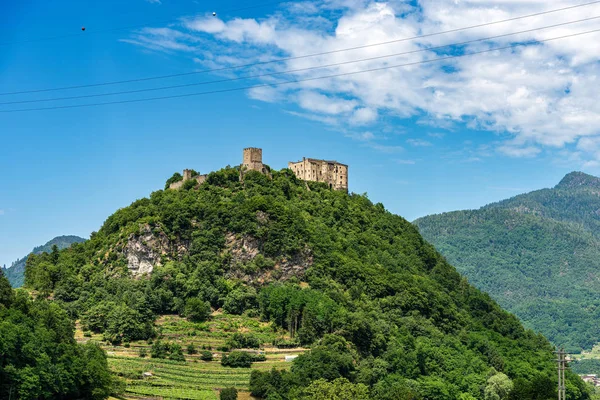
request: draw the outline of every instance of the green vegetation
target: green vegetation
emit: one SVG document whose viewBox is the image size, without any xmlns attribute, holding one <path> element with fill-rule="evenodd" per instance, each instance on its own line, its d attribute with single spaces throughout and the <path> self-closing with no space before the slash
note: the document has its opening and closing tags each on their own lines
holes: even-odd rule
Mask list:
<svg viewBox="0 0 600 400">
<path fill-rule="evenodd" d="M 75 243 L 80 243 L 86 240 L 77 236 L 60 236 L 54 238 L 45 244 L 34 248 L 32 252 L 34 254 L 40 254 L 44 252 L 51 252 L 54 245 L 60 250 L 68 247 Z M 8 279 L 13 288 L 18 288 L 24 285 L 24 275 L 25 267 L 28 256 L 16 261 L 8 268 L 3 270 L 3 272 Z"/>
<path fill-rule="evenodd" d="M 323 184 L 299 182 L 290 170 L 271 171 L 272 179 L 251 170 L 240 183 L 238 168 L 228 168 L 210 174 L 200 187 L 158 191 L 114 213 L 88 242 L 62 251 L 29 257 L 26 272 L 26 285 L 43 296 L 54 294 L 54 300 L 89 330 L 105 335 L 110 325 L 98 317 L 117 307 L 133 324 L 117 328 L 121 342 L 132 344 L 116 348 L 132 357 L 111 356 L 111 365 L 127 379 L 127 392 L 145 396 L 197 398 L 216 395 L 205 391 L 212 387 L 249 388 L 256 394 L 279 400 L 326 395 L 336 388 L 371 399 L 478 399 L 504 388 L 513 400 L 556 398 L 554 350 L 546 339 L 523 328 L 519 321 L 466 281 L 419 234 L 415 227 L 364 196 L 332 191 Z M 220 356 L 221 361 L 197 361 L 198 355 L 184 357 L 185 361 L 138 357 L 136 338 L 150 338 L 157 335 L 163 345 L 175 343 L 182 348 L 192 342 L 218 349 L 236 341 L 245 347 L 257 337 L 261 346 L 272 342 L 297 343 L 310 348 L 291 363 L 289 371 L 265 355 L 236 350 Z M 127 243 L 140 237 L 142 232 L 150 232 L 160 243 L 161 264 L 146 278 L 130 279 L 127 263 Z M 189 299 L 198 299 L 230 314 L 213 313 L 204 323 L 178 319 L 176 327 L 164 316 L 152 331 L 145 328 L 162 314 L 185 315 Z M 589 389 L 570 370 L 567 374 L 569 399 L 589 399 Z M 224 372 L 222 382 L 197 372 L 201 371 Z M 220 340 L 201 343 L 192 339 L 207 334 Z M 240 327 L 240 320 L 254 328 L 250 332 Z M 151 370 L 153 376 L 144 381 L 143 372 Z M 173 387 L 175 380 L 184 381 L 185 386 Z M 237 384 L 231 384 L 230 376 L 238 377 Z"/>
<path fill-rule="evenodd" d="M 236 388 L 224 388 L 220 393 L 220 400 L 237 400 L 238 397 L 238 393 Z"/>
<path fill-rule="evenodd" d="M 600 179 L 580 173 L 570 173 L 555 188 L 541 190 L 522 195 L 475 210 L 453 212 L 425 217 L 415 221 L 422 235 L 428 240 L 477 287 L 487 292 L 504 307 L 518 316 L 526 326 L 542 333 L 554 343 L 573 353 L 588 349 L 600 339 L 600 269 L 600 198 L 597 193 L 600 186 Z"/>
<path fill-rule="evenodd" d="M 12 290 L 8 281 L 0 270 L 0 398 L 5 399 L 37 400 L 64 399 L 105 399 L 113 390 L 115 383 L 109 372 L 106 355 L 98 346 L 93 344 L 79 345 L 74 341 L 74 325 L 67 315 L 57 304 L 43 300 L 32 301 L 26 292 Z"/>
</svg>

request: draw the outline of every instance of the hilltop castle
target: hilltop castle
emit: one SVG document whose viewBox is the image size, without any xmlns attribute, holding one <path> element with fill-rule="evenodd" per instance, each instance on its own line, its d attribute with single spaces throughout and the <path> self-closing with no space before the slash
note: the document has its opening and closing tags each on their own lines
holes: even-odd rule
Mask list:
<svg viewBox="0 0 600 400">
<path fill-rule="evenodd" d="M 298 179 L 307 181 L 322 182 L 328 184 L 330 189 L 348 191 L 348 165 L 333 161 L 322 160 L 304 157 L 301 161 L 288 163 L 288 168 L 292 170 Z M 241 178 L 244 172 L 253 170 L 268 175 L 268 171 L 262 161 L 262 149 L 258 148 L 244 148 L 243 154 Z M 207 175 L 194 175 L 192 170 L 187 169 L 183 171 L 183 180 L 172 183 L 169 187 L 172 189 L 177 189 L 183 186 L 184 182 L 194 178 L 200 184 L 206 180 Z"/>
</svg>

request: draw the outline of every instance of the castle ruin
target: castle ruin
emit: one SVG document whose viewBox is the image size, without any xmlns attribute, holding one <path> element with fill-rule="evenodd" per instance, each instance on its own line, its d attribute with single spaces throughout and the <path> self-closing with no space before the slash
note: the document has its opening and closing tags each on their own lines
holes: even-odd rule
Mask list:
<svg viewBox="0 0 600 400">
<path fill-rule="evenodd" d="M 310 181 L 326 183 L 330 189 L 348 191 L 348 165 L 333 161 L 322 160 L 304 157 L 301 161 L 288 163 L 288 168 L 292 170 L 298 179 L 306 181 Z M 250 147 L 243 149 L 243 157 L 240 174 L 240 179 L 243 179 L 244 172 L 251 171 L 256 171 L 266 175 L 270 176 L 269 172 L 262 161 L 262 149 Z M 178 189 L 182 187 L 187 180 L 195 179 L 199 185 L 206 181 L 208 175 L 193 175 L 192 170 L 186 169 L 183 172 L 183 180 L 173 183 L 168 187 L 171 189 Z"/>
<path fill-rule="evenodd" d="M 170 184 L 169 188 L 172 189 L 178 189 L 182 187 L 186 181 L 191 180 L 193 179 L 197 181 L 198 184 L 203 184 L 206 180 L 208 175 L 193 175 L 193 171 L 189 169 L 184 169 L 183 172 L 183 179 L 177 182 Z"/>
<path fill-rule="evenodd" d="M 335 161 L 331 161 L 308 158 L 303 158 L 301 161 L 288 163 L 288 168 L 293 171 L 297 178 L 307 181 L 323 182 L 327 184 L 331 189 L 338 190 L 348 191 L 348 166 Z"/>
</svg>

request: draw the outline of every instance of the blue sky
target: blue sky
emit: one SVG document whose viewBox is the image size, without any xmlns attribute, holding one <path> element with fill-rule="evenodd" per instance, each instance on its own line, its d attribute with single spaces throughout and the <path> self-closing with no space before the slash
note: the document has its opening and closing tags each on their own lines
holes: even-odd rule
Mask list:
<svg viewBox="0 0 600 400">
<path fill-rule="evenodd" d="M 553 186 L 572 169 L 600 175 L 600 108 L 596 99 L 597 35 L 512 50 L 462 58 L 452 62 L 426 64 L 337 78 L 158 101 L 53 110 L 0 113 L 0 265 L 8 264 L 57 235 L 74 234 L 86 237 L 117 209 L 160 188 L 172 173 L 189 167 L 204 172 L 240 163 L 243 146 L 263 147 L 264 161 L 276 169 L 305 156 L 338 160 L 350 165 L 350 188 L 410 220 L 432 213 L 476 207 L 530 190 Z M 123 1 L 27 0 L 0 4 L 0 93 L 133 79 L 226 67 L 366 45 L 548 10 L 547 3 L 530 0 L 517 4 L 480 1 L 453 3 L 432 0 L 405 3 L 398 1 L 329 0 L 277 3 L 251 8 L 242 1 L 135 0 Z M 541 39 L 600 28 L 598 21 L 446 50 L 294 73 L 288 71 L 407 51 L 517 31 L 587 17 L 600 9 L 577 9 L 566 13 L 431 38 L 258 66 L 252 68 L 101 87 L 0 96 L 1 103 L 140 89 L 277 73 L 273 76 L 234 82 L 91 99 L 0 105 L 0 111 L 182 94 L 313 78 L 400 63 L 419 62 L 443 55 L 488 49 L 522 40 Z M 576 3 L 552 2 L 553 9 Z"/>
</svg>

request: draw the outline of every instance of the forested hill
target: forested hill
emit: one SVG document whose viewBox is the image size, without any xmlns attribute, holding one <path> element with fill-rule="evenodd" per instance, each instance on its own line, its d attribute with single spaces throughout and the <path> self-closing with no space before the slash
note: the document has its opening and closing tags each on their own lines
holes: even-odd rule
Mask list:
<svg viewBox="0 0 600 400">
<path fill-rule="evenodd" d="M 542 333 L 557 345 L 565 345 L 571 352 L 590 348 L 600 340 L 600 326 L 597 322 L 600 318 L 600 179 L 580 172 L 574 172 L 565 176 L 557 186 L 524 194 L 474 210 L 459 211 L 424 217 L 415 221 L 422 235 L 429 241 L 478 288 L 489 293 L 505 308 L 514 313 L 528 326 Z"/>
<path fill-rule="evenodd" d="M 192 320 L 207 318 L 206 307 L 232 314 L 256 315 L 287 330 L 294 342 L 312 349 L 295 359 L 290 371 L 252 372 L 249 388 L 255 396 L 272 399 L 306 399 L 338 387 L 363 399 L 434 399 L 438 400 L 509 399 L 552 399 L 556 397 L 554 350 L 545 338 L 524 329 L 518 320 L 465 280 L 419 234 L 415 226 L 364 196 L 329 190 L 324 184 L 298 181 L 290 170 L 270 171 L 272 179 L 251 170 L 240 183 L 238 168 L 228 168 L 209 174 L 207 181 L 197 188 L 195 180 L 186 182 L 181 190 L 159 190 L 110 216 L 89 241 L 58 252 L 29 257 L 26 272 L 26 286 L 54 299 L 74 317 L 81 318 L 84 329 L 104 333 L 104 338 L 114 343 L 146 338 L 157 334 L 152 324 L 157 315 L 178 313 Z M 568 399 L 588 399 L 588 390 L 577 376 L 568 371 Z"/>
<path fill-rule="evenodd" d="M 25 266 L 28 255 L 14 262 L 13 262 L 11 266 L 3 270 L 4 274 L 9 281 L 12 287 L 17 288 L 22 286 L 24 282 L 24 276 Z M 60 250 L 68 247 L 75 243 L 80 243 L 86 240 L 77 236 L 69 235 L 71 236 L 59 236 L 54 238 L 45 244 L 34 248 L 31 253 L 36 254 L 40 254 L 44 252 L 50 252 L 53 246 L 56 245 Z"/>
</svg>

